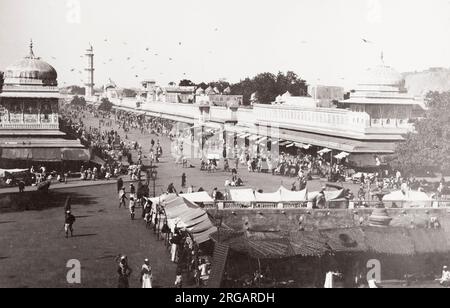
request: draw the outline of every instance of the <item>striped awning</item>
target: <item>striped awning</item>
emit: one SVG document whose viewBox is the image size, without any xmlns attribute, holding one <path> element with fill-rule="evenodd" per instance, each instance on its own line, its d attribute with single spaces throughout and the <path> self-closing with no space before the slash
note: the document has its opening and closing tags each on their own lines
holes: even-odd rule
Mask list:
<svg viewBox="0 0 450 308">
<path fill-rule="evenodd" d="M 89 150 L 85 149 L 70 149 L 64 148 L 66 149 L 62 149 L 62 158 L 66 161 L 84 161 L 86 162 L 90 160 L 91 156 Z"/>
<path fill-rule="evenodd" d="M 62 160 L 69 161 L 89 161 L 90 157 L 90 153 L 88 149 L 66 148 L 5 148 L 1 150 L 1 158 L 9 160 L 25 160 L 41 162 L 61 162 Z"/>
<path fill-rule="evenodd" d="M 32 158 L 32 154 L 31 149 L 23 148 L 4 148 L 6 149 L 2 149 L 2 153 L 1 157 L 2 159 L 17 160 L 25 160 L 30 159 Z"/>
</svg>

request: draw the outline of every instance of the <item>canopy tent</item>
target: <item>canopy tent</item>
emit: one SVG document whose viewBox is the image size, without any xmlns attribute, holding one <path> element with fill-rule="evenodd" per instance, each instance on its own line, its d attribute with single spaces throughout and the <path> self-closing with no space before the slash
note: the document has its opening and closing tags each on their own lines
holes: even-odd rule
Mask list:
<svg viewBox="0 0 450 308">
<path fill-rule="evenodd" d="M 28 169 L 0 169 L 0 177 L 6 177 L 4 176 L 8 173 L 9 174 L 15 175 L 13 174 L 22 173 L 28 171 Z"/>
<path fill-rule="evenodd" d="M 272 193 L 260 193 L 256 192 L 255 195 L 257 203 L 258 202 L 303 202 L 307 201 L 307 190 L 299 191 L 300 192 L 291 191 L 282 186 L 276 192 Z"/>
<path fill-rule="evenodd" d="M 267 137 L 264 137 L 260 138 L 257 142 L 258 144 L 262 143 L 268 139 Z"/>
<path fill-rule="evenodd" d="M 186 194 L 180 194 L 180 196 L 186 199 L 191 202 L 196 203 L 214 203 L 214 200 L 210 197 L 208 193 L 203 191 L 204 192 L 198 192 Z"/>
<path fill-rule="evenodd" d="M 281 196 L 280 191 L 276 191 L 278 192 L 270 193 L 261 193 L 255 192 L 256 201 L 259 202 L 281 202 Z"/>
<path fill-rule="evenodd" d="M 102 166 L 106 164 L 104 160 L 100 158 L 96 155 L 94 155 L 90 161 L 91 162 L 98 165 Z"/>
<path fill-rule="evenodd" d="M 207 157 L 208 160 L 220 160 L 221 155 L 216 153 L 217 154 L 208 154 Z"/>
<path fill-rule="evenodd" d="M 319 151 L 318 152 L 319 155 L 323 155 L 328 153 L 332 151 L 331 149 L 325 148 Z"/>
<path fill-rule="evenodd" d="M 345 196 L 345 191 L 343 188 L 342 190 L 330 191 L 324 191 L 326 201 L 332 201 L 344 198 Z M 312 201 L 318 196 L 320 192 L 311 192 L 307 194 L 308 200 L 308 201 Z"/>
<path fill-rule="evenodd" d="M 251 189 L 232 189 L 228 192 L 230 192 L 230 196 L 232 201 L 237 202 L 252 202 L 256 201 L 255 195 L 253 190 Z"/>
<path fill-rule="evenodd" d="M 167 196 L 167 197 L 163 203 L 164 208 L 169 227 L 173 230 L 175 227 L 185 229 L 191 233 L 195 241 L 199 244 L 203 243 L 209 240 L 209 235 L 217 231 L 217 229 L 213 224 L 208 216 L 207 212 L 185 198 L 174 195 Z"/>
<path fill-rule="evenodd" d="M 431 207 L 432 205 L 433 199 L 423 192 L 415 191 L 411 190 L 404 193 L 403 191 L 399 190 L 400 191 L 395 191 L 383 197 L 383 202 L 399 203 L 398 206 L 409 207 Z"/>
<path fill-rule="evenodd" d="M 343 152 L 339 153 L 340 154 L 333 156 L 338 159 L 343 159 L 349 156 L 350 154 L 346 152 Z"/>
</svg>

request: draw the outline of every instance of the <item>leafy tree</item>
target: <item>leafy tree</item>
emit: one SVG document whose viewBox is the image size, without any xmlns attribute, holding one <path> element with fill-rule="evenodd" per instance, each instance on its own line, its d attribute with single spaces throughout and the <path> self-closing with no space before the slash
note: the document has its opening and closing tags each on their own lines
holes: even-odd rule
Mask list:
<svg viewBox="0 0 450 308">
<path fill-rule="evenodd" d="M 180 81 L 179 85 L 180 87 L 191 86 L 195 86 L 195 84 L 190 80 L 184 79 Z"/>
<path fill-rule="evenodd" d="M 123 89 L 123 96 L 126 97 L 136 97 L 137 94 L 136 90 L 130 89 Z"/>
<path fill-rule="evenodd" d="M 230 86 L 230 83 L 225 81 L 213 81 L 208 84 L 208 87 L 216 88 L 222 93 L 226 88 Z"/>
<path fill-rule="evenodd" d="M 415 122 L 416 131 L 407 135 L 405 142 L 398 145 L 396 153 L 391 159 L 390 163 L 394 168 L 402 170 L 405 174 L 423 174 L 429 172 L 440 172 L 446 174 L 450 174 L 450 114 L 448 111 L 450 108 L 450 92 L 442 93 L 432 92 L 428 94 L 426 99 L 428 108 L 424 118 Z"/>
<path fill-rule="evenodd" d="M 100 105 L 98 106 L 98 110 L 105 111 L 105 112 L 109 112 L 111 111 L 113 107 L 113 103 L 110 102 L 109 99 L 105 98 L 102 98 Z"/>
<path fill-rule="evenodd" d="M 248 105 L 250 102 L 251 95 L 256 92 L 260 103 L 265 104 L 269 104 L 273 102 L 279 94 L 281 95 L 288 91 L 294 96 L 303 96 L 307 95 L 307 85 L 305 80 L 299 78 L 297 74 L 289 70 L 285 75 L 281 71 L 276 75 L 267 72 L 259 74 L 253 78 L 247 78 L 235 84 L 231 85 L 231 91 L 233 95 L 244 95 L 244 105 Z"/>
<path fill-rule="evenodd" d="M 68 93 L 75 95 L 85 95 L 86 91 L 84 87 L 81 87 L 75 85 L 67 87 Z"/>
<path fill-rule="evenodd" d="M 206 90 L 208 88 L 208 84 L 204 83 L 206 82 L 202 82 L 198 84 L 197 83 L 197 87 L 202 88 L 204 90 Z"/>
<path fill-rule="evenodd" d="M 83 107 L 87 106 L 86 105 L 86 101 L 84 97 L 74 96 L 70 104 L 74 106 Z"/>
</svg>

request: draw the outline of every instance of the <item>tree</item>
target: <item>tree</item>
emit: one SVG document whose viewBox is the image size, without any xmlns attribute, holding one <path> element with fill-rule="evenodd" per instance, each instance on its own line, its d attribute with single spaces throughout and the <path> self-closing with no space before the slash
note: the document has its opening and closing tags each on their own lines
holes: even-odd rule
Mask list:
<svg viewBox="0 0 450 308">
<path fill-rule="evenodd" d="M 80 95 L 85 95 L 86 93 L 86 91 L 84 87 L 80 87 L 75 85 L 65 88 L 67 89 L 69 94 Z"/>
<path fill-rule="evenodd" d="M 126 97 L 133 97 L 133 98 L 137 96 L 137 91 L 132 89 L 125 89 L 127 88 L 123 89 L 123 96 Z"/>
<path fill-rule="evenodd" d="M 213 81 L 208 84 L 208 87 L 215 88 L 216 88 L 222 93 L 226 88 L 230 86 L 230 83 L 225 81 Z"/>
<path fill-rule="evenodd" d="M 180 81 L 179 86 L 182 87 L 191 86 L 195 86 L 195 84 L 190 80 L 184 79 Z"/>
<path fill-rule="evenodd" d="M 450 174 L 450 114 L 448 111 L 450 107 L 450 92 L 442 93 L 432 92 L 428 94 L 426 99 L 428 108 L 424 118 L 414 122 L 416 131 L 407 135 L 405 142 L 398 145 L 395 155 L 390 160 L 391 166 L 402 171 L 407 174 L 423 174 L 431 172 L 440 172 L 446 174 Z"/>
<path fill-rule="evenodd" d="M 113 103 L 110 102 L 109 99 L 105 98 L 102 98 L 101 103 L 98 107 L 98 110 L 105 111 L 105 112 L 109 112 L 111 111 L 113 107 Z"/>
<path fill-rule="evenodd" d="M 278 95 L 282 95 L 288 91 L 294 96 L 303 96 L 307 95 L 307 85 L 305 80 L 299 78 L 297 74 L 289 70 L 285 75 L 281 71 L 276 75 L 268 72 L 259 74 L 253 78 L 248 77 L 238 83 L 231 85 L 231 94 L 236 95 L 244 95 L 244 105 L 249 105 L 251 96 L 255 91 L 258 95 L 259 102 L 263 104 L 269 104 L 273 102 Z"/>
<path fill-rule="evenodd" d="M 85 107 L 86 105 L 86 101 L 84 97 L 74 96 L 70 104 L 74 106 L 81 107 Z"/>
<path fill-rule="evenodd" d="M 208 88 L 208 84 L 204 83 L 206 82 L 202 82 L 198 84 L 197 83 L 197 87 L 202 88 L 204 90 L 206 90 Z"/>
</svg>

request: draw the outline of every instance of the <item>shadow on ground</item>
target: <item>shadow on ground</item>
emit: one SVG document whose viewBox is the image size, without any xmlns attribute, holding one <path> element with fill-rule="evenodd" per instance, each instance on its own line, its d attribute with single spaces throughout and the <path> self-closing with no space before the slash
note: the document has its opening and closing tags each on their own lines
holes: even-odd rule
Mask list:
<svg viewBox="0 0 450 308">
<path fill-rule="evenodd" d="M 69 196 L 71 199 L 71 205 L 91 206 L 97 204 L 97 198 L 74 192 L 50 191 L 46 193 L 37 191 L 31 191 L 33 192 L 18 193 L 4 194 L 0 195 L 0 213 L 10 213 L 28 211 L 39 211 L 54 208 L 64 207 L 67 199 Z M 0 224 L 13 223 L 12 221 L 6 221 L 4 222 L 0 222 Z"/>
</svg>

